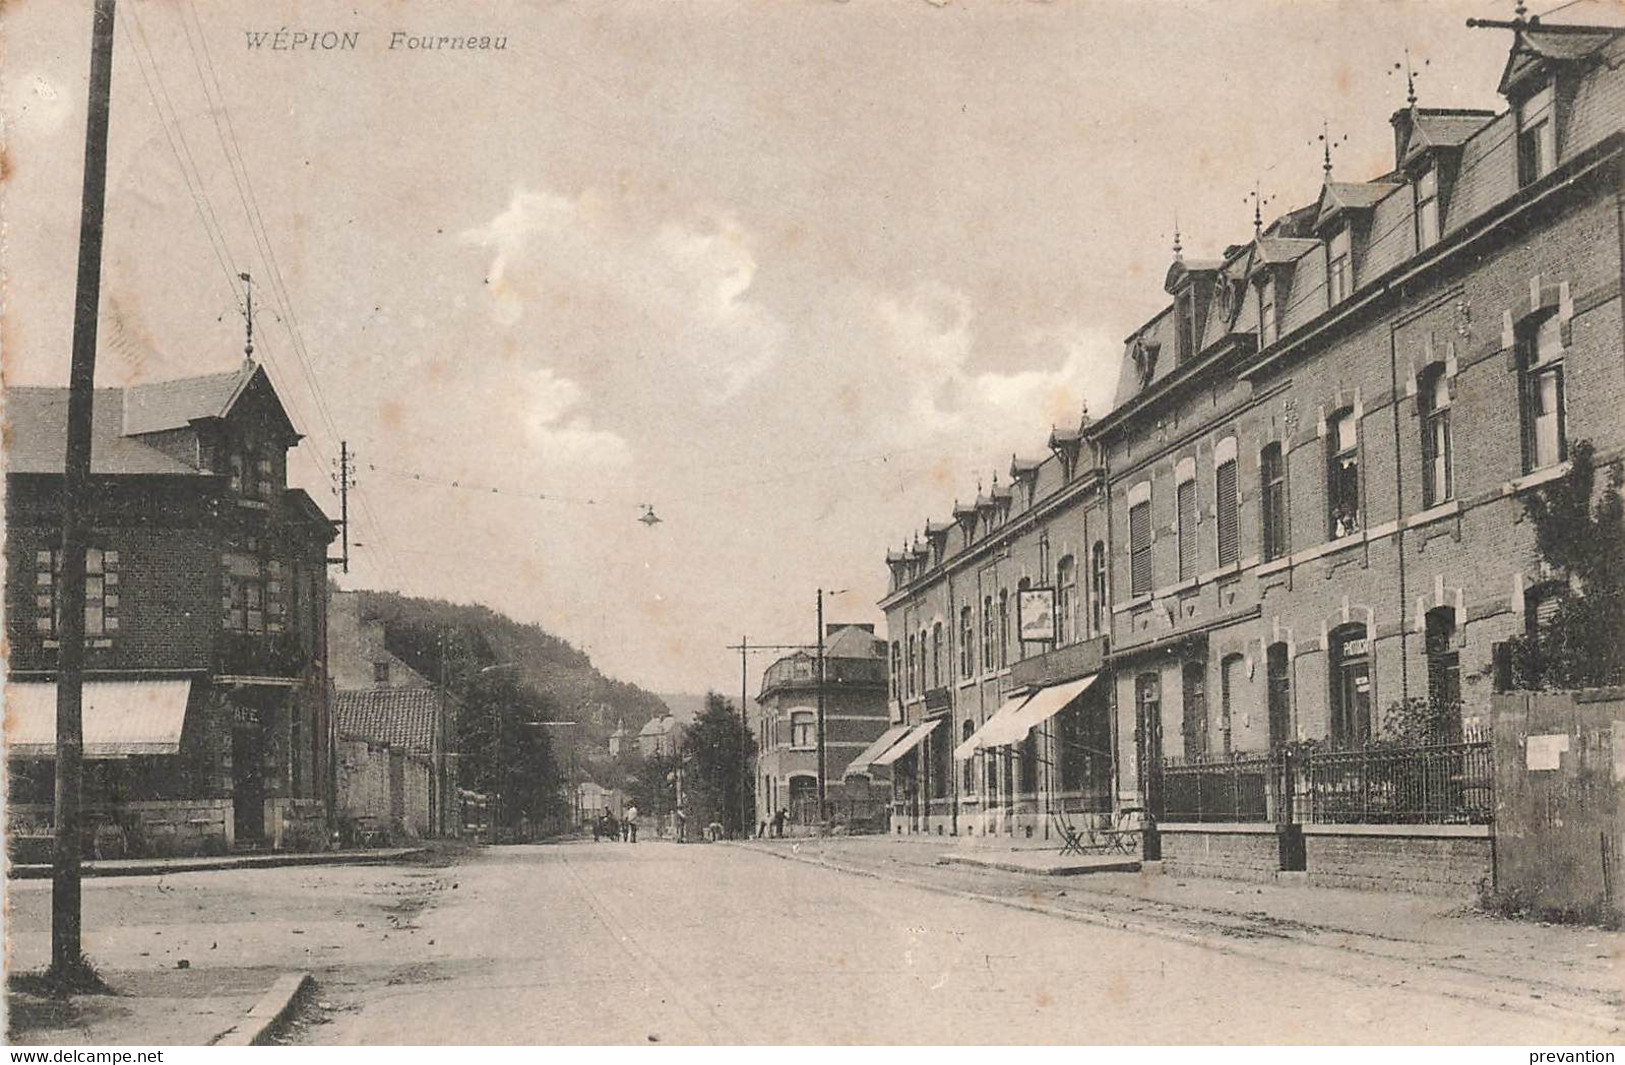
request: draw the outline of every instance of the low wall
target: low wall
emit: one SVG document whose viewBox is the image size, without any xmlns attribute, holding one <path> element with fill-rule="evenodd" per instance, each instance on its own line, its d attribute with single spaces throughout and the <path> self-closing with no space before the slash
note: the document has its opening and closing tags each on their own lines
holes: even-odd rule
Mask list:
<svg viewBox="0 0 1625 1065">
<path fill-rule="evenodd" d="M 1493 843 L 1490 825 L 1315 825 L 1302 825 L 1309 883 L 1320 886 L 1346 887 L 1472 898 L 1493 881 Z"/>
<path fill-rule="evenodd" d="M 1269 823 L 1226 824 L 1212 823 L 1161 823 L 1157 826 L 1164 871 L 1170 874 L 1262 881 L 1274 879 L 1280 868 L 1280 843 L 1276 825 Z"/>
<path fill-rule="evenodd" d="M 231 799 L 197 799 L 193 800 L 153 800 L 87 807 L 83 812 L 85 823 L 85 856 L 91 860 L 137 857 L 195 856 L 225 854 L 233 844 L 233 816 Z M 7 838 L 12 859 L 20 863 L 50 862 L 54 814 L 51 804 L 7 804 Z"/>
<path fill-rule="evenodd" d="M 292 851 L 315 851 L 326 849 L 328 830 L 325 806 L 320 799 L 273 798 L 266 800 L 265 820 L 272 849 Z"/>
</svg>

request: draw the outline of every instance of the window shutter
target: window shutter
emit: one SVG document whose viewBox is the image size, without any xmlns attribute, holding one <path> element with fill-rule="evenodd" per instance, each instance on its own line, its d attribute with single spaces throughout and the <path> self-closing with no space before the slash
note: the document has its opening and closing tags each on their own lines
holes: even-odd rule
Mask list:
<svg viewBox="0 0 1625 1065">
<path fill-rule="evenodd" d="M 1198 555 L 1197 537 L 1196 533 L 1197 523 L 1196 484 L 1193 478 L 1179 485 L 1177 491 L 1179 566 L 1179 578 L 1184 580 L 1196 575 Z"/>
<path fill-rule="evenodd" d="M 1218 467 L 1215 475 L 1217 520 L 1218 562 L 1221 566 L 1237 562 L 1239 552 L 1237 510 L 1237 462 L 1229 459 Z"/>
<path fill-rule="evenodd" d="M 1131 592 L 1137 596 L 1149 591 L 1151 586 L 1151 537 L 1149 504 L 1143 503 L 1130 509 Z"/>
</svg>

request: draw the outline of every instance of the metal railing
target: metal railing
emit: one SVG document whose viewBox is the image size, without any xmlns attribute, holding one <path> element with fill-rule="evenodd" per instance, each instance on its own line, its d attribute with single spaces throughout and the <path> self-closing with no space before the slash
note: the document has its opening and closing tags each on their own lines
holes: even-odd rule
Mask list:
<svg viewBox="0 0 1625 1065">
<path fill-rule="evenodd" d="M 1162 767 L 1162 819 L 1175 822 L 1262 822 L 1276 819 L 1273 815 L 1280 805 L 1272 800 L 1272 791 L 1278 795 L 1282 758 L 1262 753 L 1166 762 Z"/>
<path fill-rule="evenodd" d="M 1483 741 L 1406 747 L 1369 747 L 1355 750 L 1311 752 L 1293 761 L 1293 779 L 1298 817 L 1306 823 L 1403 824 L 1490 824 L 1494 818 L 1494 759 L 1491 743 Z"/>
<path fill-rule="evenodd" d="M 1188 760 L 1170 759 L 1160 766 L 1158 819 L 1171 822 L 1370 824 L 1489 824 L 1494 820 L 1494 756 L 1490 741 L 1477 739 L 1466 742 L 1401 746 L 1377 745 L 1351 750 L 1290 750 Z"/>
</svg>

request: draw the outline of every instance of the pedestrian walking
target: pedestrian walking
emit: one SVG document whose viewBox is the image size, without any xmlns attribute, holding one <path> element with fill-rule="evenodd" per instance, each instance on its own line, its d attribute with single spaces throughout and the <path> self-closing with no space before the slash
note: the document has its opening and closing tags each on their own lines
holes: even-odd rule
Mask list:
<svg viewBox="0 0 1625 1065">
<path fill-rule="evenodd" d="M 758 829 L 756 833 L 756 839 L 763 839 L 766 835 L 768 822 L 765 818 L 758 821 Z"/>
<path fill-rule="evenodd" d="M 682 807 L 678 807 L 674 813 L 674 826 L 676 842 L 681 843 L 685 842 L 686 826 L 686 813 Z"/>
<path fill-rule="evenodd" d="M 637 843 L 637 837 L 638 820 L 639 812 L 634 803 L 626 809 L 623 818 L 623 826 L 625 833 L 625 841 L 632 843 Z"/>
<path fill-rule="evenodd" d="M 787 811 L 781 808 L 776 811 L 774 818 L 774 829 L 776 838 L 784 838 L 785 825 L 787 818 Z"/>
</svg>

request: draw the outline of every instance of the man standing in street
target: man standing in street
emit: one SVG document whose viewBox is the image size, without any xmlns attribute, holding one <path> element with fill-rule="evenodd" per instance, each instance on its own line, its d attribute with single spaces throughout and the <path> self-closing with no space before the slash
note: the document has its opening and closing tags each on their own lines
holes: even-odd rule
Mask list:
<svg viewBox="0 0 1625 1065">
<path fill-rule="evenodd" d="M 623 817 L 623 826 L 625 833 L 626 842 L 637 843 L 638 810 L 636 804 L 631 804 L 626 810 Z"/>
</svg>

